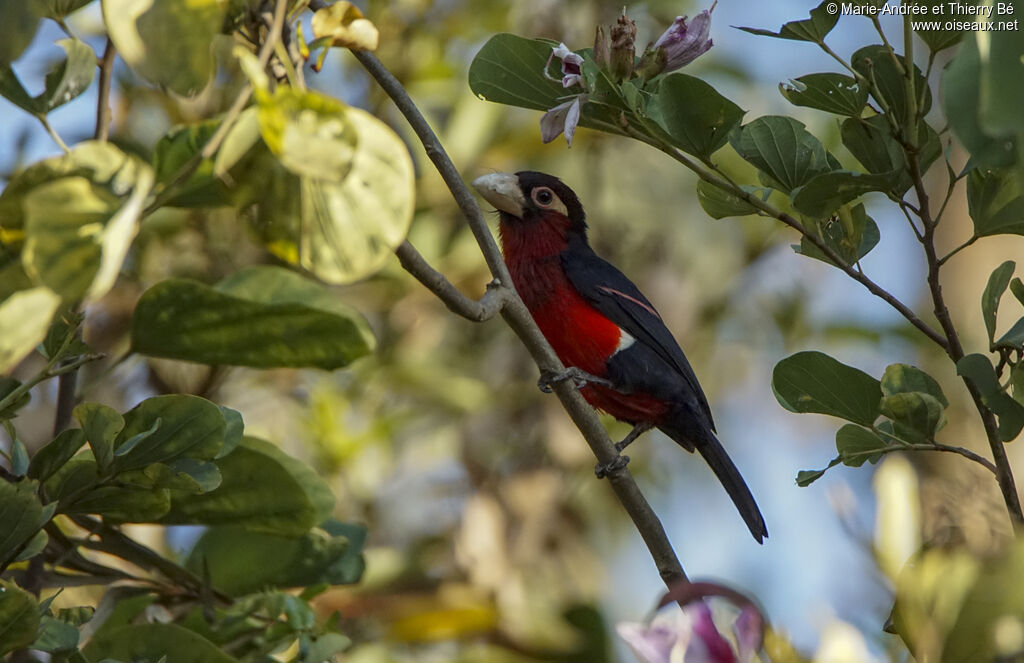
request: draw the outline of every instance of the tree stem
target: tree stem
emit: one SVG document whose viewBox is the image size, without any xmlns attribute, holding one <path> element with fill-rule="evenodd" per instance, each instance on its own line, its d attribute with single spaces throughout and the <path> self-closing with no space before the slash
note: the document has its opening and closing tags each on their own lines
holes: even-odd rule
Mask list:
<svg viewBox="0 0 1024 663">
<path fill-rule="evenodd" d="M 117 50 L 108 36 L 105 49 L 101 58 L 100 65 L 96 123 L 94 137 L 97 141 L 107 141 L 109 136 L 109 130 L 111 119 L 111 111 L 109 103 L 113 65 Z"/>
</svg>

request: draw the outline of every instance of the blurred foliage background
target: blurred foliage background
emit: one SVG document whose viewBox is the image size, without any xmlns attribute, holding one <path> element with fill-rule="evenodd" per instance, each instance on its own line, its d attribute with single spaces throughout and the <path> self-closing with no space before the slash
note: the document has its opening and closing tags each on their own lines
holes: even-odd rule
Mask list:
<svg viewBox="0 0 1024 663">
<path fill-rule="evenodd" d="M 225 369 L 125 355 L 131 310 L 142 291 L 164 277 L 183 276 L 211 282 L 268 257 L 233 210 L 161 210 L 145 220 L 118 286 L 89 310 L 86 341 L 111 358 L 83 370 L 83 396 L 123 411 L 147 396 L 173 391 L 203 395 L 243 412 L 247 433 L 282 442 L 290 453 L 306 458 L 328 479 L 338 498 L 337 519 L 368 524 L 367 571 L 361 585 L 327 591 L 315 603 L 324 615 L 338 609 L 355 644 L 344 659 L 364 663 L 394 661 L 615 660 L 609 624 L 646 614 L 662 587 L 656 571 L 608 489 L 593 477 L 594 459 L 556 401 L 535 389 L 536 369 L 509 329 L 496 320 L 478 326 L 454 316 L 393 261 L 374 278 L 336 290 L 341 299 L 365 313 L 380 341 L 378 352 L 341 371 Z M 594 25 L 612 23 L 622 4 L 597 1 L 373 0 L 362 7 L 381 31 L 379 57 L 407 87 L 467 179 L 487 171 L 539 170 L 559 175 L 587 206 L 594 249 L 624 270 L 658 306 L 692 361 L 715 410 L 721 436 L 757 496 L 772 535 L 763 548 L 751 542 L 728 500 L 702 464 L 656 433 L 631 449 L 632 468 L 662 519 L 691 578 L 718 578 L 759 598 L 769 617 L 801 647 L 831 661 L 886 660 L 892 637 L 878 634 L 892 604 L 891 582 L 877 567 L 872 548 L 877 514 L 871 471 L 838 470 L 806 490 L 792 482 L 797 469 L 822 466 L 832 455 L 832 424 L 785 414 L 770 393 L 770 367 L 792 351 L 817 347 L 876 375 L 896 360 L 917 363 L 950 384 L 955 376 L 883 305 L 833 269 L 792 253 L 793 233 L 762 217 L 712 221 L 696 202 L 693 179 L 656 151 L 632 141 L 581 130 L 572 148 L 539 142 L 538 114 L 479 101 L 465 84 L 469 60 L 496 31 L 551 38 L 579 49 L 591 43 Z M 841 159 L 851 159 L 839 142 L 837 122 L 789 104 L 775 89 L 780 80 L 837 67 L 809 44 L 763 41 L 730 25 L 771 27 L 804 14 L 815 3 L 720 0 L 711 25 L 715 48 L 688 72 L 706 78 L 754 116 L 781 111 L 804 120 Z M 322 73 L 305 72 L 309 85 L 369 110 L 404 134 L 417 166 L 417 209 L 409 240 L 467 294 L 478 296 L 489 279 L 483 259 L 446 189 L 387 100 L 347 53 L 331 54 Z M 962 543 L 982 554 L 1005 542 L 1011 531 L 994 482 L 960 459 L 931 454 L 908 457 L 920 479 L 922 539 L 935 547 Z M 122 67 L 116 69 L 112 142 L 141 156 L 171 127 L 226 108 L 242 81 L 225 36 L 213 45 L 220 67 L 216 83 L 190 100 L 155 90 Z M 1024 238 L 1006 236 L 961 255 L 949 264 L 945 287 L 967 347 L 984 345 L 978 298 L 991 265 L 1024 251 Z M 886 205 L 868 205 L 882 232 L 882 244 L 863 262 L 867 272 L 898 296 L 925 309 L 922 266 L 908 229 Z M 57 150 L 33 120 L 6 103 L 0 107 L 0 168 L 6 175 Z M 652 1 L 628 7 L 645 44 L 676 16 L 705 8 L 686 2 Z M 39 392 L 19 420 L 19 433 L 30 447 L 48 440 L 56 390 Z M 53 114 L 53 126 L 71 143 L 92 134 L 94 90 Z M 985 449 L 966 391 L 951 389 L 950 432 L 969 448 Z M 155 546 L 184 552 L 197 535 L 193 528 L 126 527 Z M 872 39 L 869 22 L 846 18 L 829 40 L 843 56 Z M 101 51 L 99 7 L 92 5 L 68 18 L 71 29 Z M 956 197 L 944 231 L 947 250 L 971 233 L 964 198 Z M 57 26 L 45 21 L 29 52 L 56 53 Z M 46 59 L 27 57 L 16 68 L 24 81 L 42 80 Z M 84 590 L 68 589 L 54 604 L 79 605 Z M 748 166 L 725 155 L 723 166 L 737 172 Z M 613 438 L 626 433 L 626 426 L 607 420 Z M 40 367 L 27 362 L 16 374 L 30 375 Z M 1020 450 L 1010 446 L 1011 461 L 1020 468 Z M 896 528 L 915 529 L 913 514 Z"/>
</svg>

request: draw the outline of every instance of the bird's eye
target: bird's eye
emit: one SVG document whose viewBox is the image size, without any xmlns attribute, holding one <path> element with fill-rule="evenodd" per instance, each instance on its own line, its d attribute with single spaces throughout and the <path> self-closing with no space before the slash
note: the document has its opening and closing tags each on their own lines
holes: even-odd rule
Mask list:
<svg viewBox="0 0 1024 663">
<path fill-rule="evenodd" d="M 555 196 L 552 190 L 546 187 L 540 187 L 532 191 L 532 200 L 538 205 L 542 207 L 547 207 L 554 201 Z"/>
</svg>

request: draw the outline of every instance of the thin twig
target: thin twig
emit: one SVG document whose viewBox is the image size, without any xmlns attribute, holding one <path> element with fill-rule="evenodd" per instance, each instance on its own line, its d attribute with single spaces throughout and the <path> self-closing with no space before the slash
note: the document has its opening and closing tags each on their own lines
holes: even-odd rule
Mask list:
<svg viewBox="0 0 1024 663">
<path fill-rule="evenodd" d="M 975 234 L 973 235 L 966 241 L 952 250 L 938 261 L 938 267 L 944 265 L 948 260 L 961 251 L 976 242 L 981 237 Z"/>
<path fill-rule="evenodd" d="M 116 48 L 109 36 L 99 65 L 99 84 L 96 123 L 94 136 L 97 141 L 107 141 L 109 136 L 109 129 L 111 121 L 111 109 L 109 103 L 113 66 L 116 54 Z"/>
<path fill-rule="evenodd" d="M 923 240 L 923 233 L 919 231 L 910 214 L 910 210 L 915 208 L 910 205 L 901 201 L 898 204 L 919 242 Z"/>
<path fill-rule="evenodd" d="M 45 115 L 37 115 L 37 117 L 44 128 L 57 145 L 58 145 L 64 153 L 69 153 L 70 149 L 65 142 L 53 128 Z"/>
<path fill-rule="evenodd" d="M 511 278 L 498 246 L 488 228 L 480 208 L 438 139 L 401 84 L 371 52 L 357 51 L 353 54 L 394 102 L 415 132 L 467 220 L 492 274 L 499 283 L 508 289 L 508 299 L 502 310 L 503 317 L 527 348 L 541 371 L 561 372 L 564 368 L 514 289 Z M 643 538 L 665 584 L 670 587 L 688 580 L 660 521 L 633 479 L 627 466 L 610 473 L 608 477 L 613 490 Z M 585 402 L 574 385 L 562 381 L 553 385 L 553 390 L 601 464 L 609 463 L 618 457 L 618 453 L 593 409 Z"/>
<path fill-rule="evenodd" d="M 474 300 L 464 295 L 440 272 L 434 269 L 427 261 L 408 241 L 404 241 L 395 252 L 403 268 L 440 299 L 453 312 L 467 319 L 477 322 L 489 320 L 499 313 L 511 296 L 510 289 L 495 282 L 489 283 L 486 294 L 479 300 Z"/>
<path fill-rule="evenodd" d="M 966 448 L 947 445 L 936 442 L 925 445 L 911 447 L 915 450 L 932 450 L 944 452 L 955 453 L 982 465 L 994 475 L 998 477 L 999 472 L 995 464 L 988 459 Z"/>
<path fill-rule="evenodd" d="M 66 370 L 58 377 L 58 396 L 54 416 L 53 436 L 58 436 L 70 423 L 73 411 L 76 405 L 76 393 L 78 370 Z"/>
</svg>

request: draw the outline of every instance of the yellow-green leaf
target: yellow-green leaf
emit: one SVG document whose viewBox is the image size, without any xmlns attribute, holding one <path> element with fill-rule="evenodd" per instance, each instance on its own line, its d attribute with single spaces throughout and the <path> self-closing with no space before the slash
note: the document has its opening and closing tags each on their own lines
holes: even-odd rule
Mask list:
<svg viewBox="0 0 1024 663">
<path fill-rule="evenodd" d="M 60 297 L 48 288 L 42 286 L 14 293 L 0 304 L 0 373 L 6 372 L 15 366 L 45 338 L 53 315 L 60 303 Z"/>
<path fill-rule="evenodd" d="M 211 51 L 211 43 L 221 28 L 227 7 L 226 0 L 102 0 L 104 23 L 111 38 L 125 62 L 145 78 L 156 84 L 165 86 L 182 95 L 193 95 L 205 87 L 211 79 L 215 64 Z"/>
</svg>

